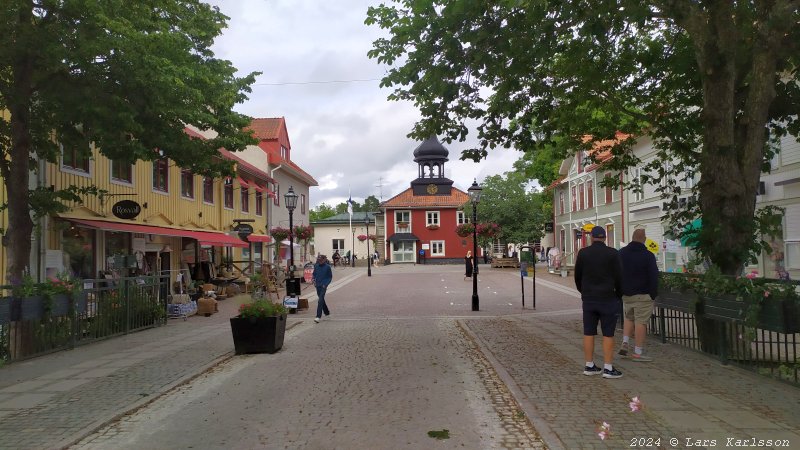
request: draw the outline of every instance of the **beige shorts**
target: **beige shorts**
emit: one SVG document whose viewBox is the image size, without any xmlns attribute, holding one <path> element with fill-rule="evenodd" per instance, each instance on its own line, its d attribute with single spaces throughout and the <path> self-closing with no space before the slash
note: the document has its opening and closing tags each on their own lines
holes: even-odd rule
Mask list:
<svg viewBox="0 0 800 450">
<path fill-rule="evenodd" d="M 624 319 L 633 321 L 637 324 L 647 324 L 653 312 L 654 303 L 648 294 L 637 294 L 639 295 L 627 296 L 622 296 L 623 303 Z"/>
</svg>

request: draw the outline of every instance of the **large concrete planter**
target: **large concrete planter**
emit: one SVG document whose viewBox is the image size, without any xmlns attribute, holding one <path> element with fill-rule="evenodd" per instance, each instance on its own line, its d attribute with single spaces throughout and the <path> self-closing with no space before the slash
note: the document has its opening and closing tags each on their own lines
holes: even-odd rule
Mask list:
<svg viewBox="0 0 800 450">
<path fill-rule="evenodd" d="M 230 319 L 232 333 L 236 354 L 261 353 L 274 353 L 281 349 L 283 344 L 286 326 L 286 313 L 282 315 L 262 318 L 248 318 L 234 317 Z"/>
</svg>

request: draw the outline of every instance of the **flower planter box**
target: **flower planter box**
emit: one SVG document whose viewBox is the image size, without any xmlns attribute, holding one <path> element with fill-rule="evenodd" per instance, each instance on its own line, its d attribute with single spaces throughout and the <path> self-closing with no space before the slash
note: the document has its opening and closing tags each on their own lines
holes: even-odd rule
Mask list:
<svg viewBox="0 0 800 450">
<path fill-rule="evenodd" d="M 25 321 L 42 320 L 44 309 L 44 298 L 39 296 L 30 297 L 14 299 L 17 301 L 18 314 L 16 314 L 19 321 Z M 12 311 L 12 316 L 15 315 Z"/>
<path fill-rule="evenodd" d="M 670 309 L 686 313 L 695 313 L 702 312 L 702 303 L 698 302 L 695 294 L 693 290 L 666 289 L 662 287 L 655 301 L 656 306 Z"/>
<path fill-rule="evenodd" d="M 236 317 L 230 318 L 231 327 L 236 354 L 261 353 L 274 353 L 281 349 L 283 344 L 286 326 L 286 313 L 278 316 L 258 318 L 246 318 Z"/>
<path fill-rule="evenodd" d="M 0 297 L 0 325 L 10 323 L 11 321 L 11 315 L 12 297 Z"/>
<path fill-rule="evenodd" d="M 800 333 L 800 309 L 795 301 L 791 299 L 765 299 L 762 304 L 759 314 L 759 321 L 758 328 L 781 333 L 788 334 Z"/>
<path fill-rule="evenodd" d="M 68 294 L 55 294 L 50 300 L 50 313 L 51 317 L 66 316 L 69 314 L 71 299 Z"/>
<path fill-rule="evenodd" d="M 740 321 L 744 320 L 748 305 L 742 300 L 736 298 L 736 296 L 728 294 L 717 294 L 719 295 L 707 296 L 702 297 L 703 308 L 702 313 L 706 318 L 725 321 Z"/>
</svg>

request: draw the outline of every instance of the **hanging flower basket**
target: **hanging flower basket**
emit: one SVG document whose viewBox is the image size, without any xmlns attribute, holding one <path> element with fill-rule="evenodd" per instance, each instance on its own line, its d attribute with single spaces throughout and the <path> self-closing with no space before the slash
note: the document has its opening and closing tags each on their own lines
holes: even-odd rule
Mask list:
<svg viewBox="0 0 800 450">
<path fill-rule="evenodd" d="M 360 242 L 363 242 L 368 238 L 367 235 L 361 234 L 362 235 L 358 235 L 357 238 Z"/>
</svg>

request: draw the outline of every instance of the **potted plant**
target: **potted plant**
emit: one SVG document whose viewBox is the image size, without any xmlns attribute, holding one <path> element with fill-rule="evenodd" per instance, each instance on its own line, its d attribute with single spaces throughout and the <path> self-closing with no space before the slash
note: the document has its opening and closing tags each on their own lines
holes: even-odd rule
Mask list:
<svg viewBox="0 0 800 450">
<path fill-rule="evenodd" d="M 287 309 L 281 304 L 272 302 L 266 299 L 260 299 L 243 304 L 239 307 L 239 316 L 230 318 L 231 327 L 236 354 L 259 353 L 274 353 L 281 349 L 284 339 L 286 325 Z"/>
<path fill-rule="evenodd" d="M 70 306 L 78 294 L 77 290 L 79 285 L 68 273 L 62 273 L 55 278 L 46 281 L 39 286 L 39 291 L 45 298 L 45 313 L 51 316 L 67 316 L 70 312 Z"/>
</svg>

